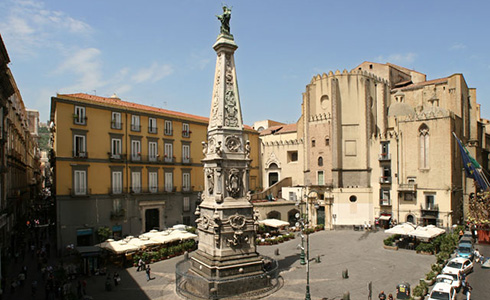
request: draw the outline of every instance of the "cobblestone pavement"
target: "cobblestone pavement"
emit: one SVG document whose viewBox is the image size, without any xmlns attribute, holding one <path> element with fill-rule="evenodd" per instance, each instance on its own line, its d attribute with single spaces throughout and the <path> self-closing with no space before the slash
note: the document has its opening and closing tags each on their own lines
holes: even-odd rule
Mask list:
<svg viewBox="0 0 490 300">
<path fill-rule="evenodd" d="M 383 248 L 383 241 L 388 235 L 381 231 L 372 232 L 341 230 L 316 232 L 310 236 L 310 258 L 316 258 L 319 254 L 322 262 L 310 261 L 310 277 L 311 299 L 341 299 L 344 292 L 349 292 L 351 300 L 368 299 L 368 282 L 372 282 L 374 300 L 378 294 L 383 289 L 387 293 L 394 293 L 397 284 L 406 280 L 413 287 L 429 270 L 431 264 L 435 262 L 435 256 L 421 255 L 409 250 L 387 250 Z M 136 272 L 136 268 L 109 268 L 111 275 L 116 271 L 121 275 L 120 285 L 116 287 L 111 279 L 112 291 L 105 290 L 106 276 L 94 276 L 85 278 L 87 285 L 87 294 L 96 300 L 101 299 L 167 300 L 180 299 L 175 292 L 175 264 L 184 258 L 182 256 L 152 264 L 151 280 L 147 282 L 145 272 Z M 305 299 L 306 266 L 300 266 L 298 245 L 302 240 L 298 238 L 278 245 L 258 247 L 259 253 L 278 259 L 284 286 L 274 294 L 266 298 L 272 300 Z M 468 276 L 474 289 L 472 299 L 480 300 L 489 299 L 490 289 L 488 282 L 490 270 L 476 266 L 474 272 Z M 486 257 L 490 256 L 490 246 L 479 245 L 480 250 Z M 348 268 L 349 279 L 343 279 L 341 272 Z M 46 299 L 41 291 L 35 297 L 26 299 Z M 279 255 L 275 255 L 275 250 L 279 248 Z M 458 300 L 465 299 L 459 293 Z M 76 286 L 74 282 L 73 289 L 76 295 Z M 8 297 L 6 299 L 21 299 Z"/>
</svg>

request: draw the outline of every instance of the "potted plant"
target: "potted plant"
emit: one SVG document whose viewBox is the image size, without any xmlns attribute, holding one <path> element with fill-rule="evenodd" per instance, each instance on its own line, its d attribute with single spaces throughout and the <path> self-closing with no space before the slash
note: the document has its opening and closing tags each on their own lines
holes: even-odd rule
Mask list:
<svg viewBox="0 0 490 300">
<path fill-rule="evenodd" d="M 424 289 L 421 285 L 417 285 L 413 290 L 413 296 L 414 300 L 422 300 L 424 295 Z"/>
<path fill-rule="evenodd" d="M 398 250 L 398 247 L 394 245 L 394 239 L 395 239 L 394 235 L 391 236 L 383 240 L 384 246 L 385 249 L 396 250 Z"/>
<path fill-rule="evenodd" d="M 432 270 L 430 271 L 426 274 L 425 281 L 429 286 L 432 286 L 433 285 L 435 281 L 436 273 Z"/>
</svg>

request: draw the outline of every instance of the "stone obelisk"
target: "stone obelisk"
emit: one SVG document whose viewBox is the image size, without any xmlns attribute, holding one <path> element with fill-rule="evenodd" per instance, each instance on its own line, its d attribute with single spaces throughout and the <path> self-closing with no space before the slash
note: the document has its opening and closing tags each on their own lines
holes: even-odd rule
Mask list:
<svg viewBox="0 0 490 300">
<path fill-rule="evenodd" d="M 196 276 L 189 280 L 188 288 L 208 298 L 222 298 L 261 289 L 269 285 L 270 280 L 265 276 L 262 258 L 256 251 L 255 239 L 256 233 L 256 219 L 253 212 L 253 207 L 249 200 L 249 182 L 250 146 L 243 129 L 243 125 L 234 58 L 234 52 L 238 48 L 230 31 L 229 21 L 231 16 L 231 10 L 225 6 L 222 15 L 218 17 L 222 24 L 220 33 L 213 47 L 217 54 L 216 66 L 207 141 L 203 143 L 205 187 L 202 196 L 202 201 L 196 211 L 199 240 L 198 250 L 190 257 L 191 265 L 189 272 Z"/>
</svg>

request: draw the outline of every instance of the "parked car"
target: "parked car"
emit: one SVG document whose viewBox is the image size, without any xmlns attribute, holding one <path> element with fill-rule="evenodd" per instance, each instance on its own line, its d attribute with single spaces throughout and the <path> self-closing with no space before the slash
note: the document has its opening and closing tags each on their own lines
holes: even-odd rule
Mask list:
<svg viewBox="0 0 490 300">
<path fill-rule="evenodd" d="M 461 277 L 458 272 L 455 274 L 441 274 L 436 277 L 436 283 L 445 283 L 449 284 L 458 291 L 460 288 L 462 283 L 461 282 Z"/>
<path fill-rule="evenodd" d="M 459 257 L 470 259 L 472 261 L 473 261 L 474 255 L 474 251 L 473 247 L 468 244 L 460 244 L 456 250 L 456 254 L 458 258 Z"/>
<path fill-rule="evenodd" d="M 464 237 L 459 240 L 459 245 L 463 245 L 466 244 L 472 246 L 474 245 L 473 239 L 472 238 Z"/>
<path fill-rule="evenodd" d="M 457 257 L 450 260 L 443 269 L 441 273 L 452 274 L 456 274 L 460 272 L 466 274 L 470 273 L 473 269 L 473 263 L 470 259 L 459 257 Z"/>
<path fill-rule="evenodd" d="M 466 230 L 468 231 L 465 231 L 462 237 L 462 239 L 467 239 L 471 240 L 471 241 L 474 245 L 475 241 L 475 238 L 474 240 L 473 235 L 470 231 Z"/>
<path fill-rule="evenodd" d="M 456 300 L 456 290 L 450 285 L 446 283 L 439 283 L 435 284 L 429 296 L 428 300 Z"/>
</svg>

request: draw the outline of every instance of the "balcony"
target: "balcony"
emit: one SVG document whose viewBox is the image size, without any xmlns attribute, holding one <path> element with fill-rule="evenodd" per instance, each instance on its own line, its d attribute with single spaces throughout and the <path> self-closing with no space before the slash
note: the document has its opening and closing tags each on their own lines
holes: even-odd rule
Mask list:
<svg viewBox="0 0 490 300">
<path fill-rule="evenodd" d="M 420 207 L 422 218 L 438 218 L 439 210 L 438 204 L 431 204 L 427 205 L 427 204 L 424 206 L 420 205 Z"/>
<path fill-rule="evenodd" d="M 182 157 L 182 164 L 192 164 L 192 159 L 188 157 Z"/>
<path fill-rule="evenodd" d="M 86 125 L 87 117 L 85 116 L 79 116 L 75 114 L 73 114 L 74 124 L 79 125 Z"/>
<path fill-rule="evenodd" d="M 137 154 L 132 154 L 130 158 L 131 162 L 141 162 L 142 160 L 141 154 L 139 153 Z"/>
<path fill-rule="evenodd" d="M 181 188 L 181 192 L 184 193 L 192 193 L 193 191 L 193 187 L 189 186 L 182 186 Z"/>
<path fill-rule="evenodd" d="M 108 156 L 110 161 L 113 162 L 121 162 L 125 161 L 126 155 L 124 154 L 114 154 L 110 152 L 108 152 Z"/>
<path fill-rule="evenodd" d="M 140 132 L 141 130 L 141 126 L 136 124 L 131 124 L 131 131 Z"/>
<path fill-rule="evenodd" d="M 91 195 L 91 189 L 86 189 L 88 188 L 76 190 L 71 188 L 69 188 L 69 193 L 71 197 L 87 197 Z"/>
<path fill-rule="evenodd" d="M 112 122 L 111 120 L 111 129 L 122 129 L 122 122 L 117 122 L 113 120 Z"/>
<path fill-rule="evenodd" d="M 88 153 L 87 152 L 75 151 L 74 150 L 73 157 L 76 158 L 86 158 L 88 157 Z"/>
<path fill-rule="evenodd" d="M 392 183 L 392 179 L 391 176 L 381 176 L 380 179 L 379 183 L 380 182 L 382 184 L 390 184 Z"/>
<path fill-rule="evenodd" d="M 148 127 L 148 133 L 157 134 L 158 132 L 158 128 L 156 127 Z"/>
<path fill-rule="evenodd" d="M 383 207 L 390 207 L 392 206 L 391 203 L 390 199 L 380 199 L 380 206 Z"/>
<path fill-rule="evenodd" d="M 176 186 L 165 186 L 164 191 L 164 192 L 168 193 L 172 193 L 176 192 Z"/>
<path fill-rule="evenodd" d="M 391 154 L 389 153 L 381 153 L 378 158 L 379 161 L 390 161 L 391 159 Z"/>
<path fill-rule="evenodd" d="M 115 221 L 124 219 L 126 215 L 126 210 L 124 209 L 119 209 L 115 211 L 111 211 L 110 216 L 110 220 L 111 220 Z"/>
<path fill-rule="evenodd" d="M 412 193 L 416 192 L 417 188 L 417 184 L 413 183 L 406 183 L 404 184 L 400 184 L 398 187 L 398 191 L 401 192 L 412 192 Z"/>
<path fill-rule="evenodd" d="M 171 164 L 175 163 L 176 158 L 174 157 L 176 156 L 169 156 L 165 155 L 163 161 L 166 163 L 171 163 Z"/>
<path fill-rule="evenodd" d="M 183 130 L 182 133 L 182 137 L 189 138 L 191 133 L 193 133 L 189 130 Z"/>
<path fill-rule="evenodd" d="M 135 186 L 130 188 L 130 193 L 135 194 L 141 194 L 143 191 L 141 187 L 142 186 Z"/>
<path fill-rule="evenodd" d="M 112 196 L 122 195 L 123 193 L 123 188 L 121 187 L 110 187 L 108 190 L 108 194 Z"/>
<path fill-rule="evenodd" d="M 168 136 L 172 136 L 173 134 L 173 130 L 171 129 L 165 128 L 164 131 L 164 135 Z"/>
</svg>

